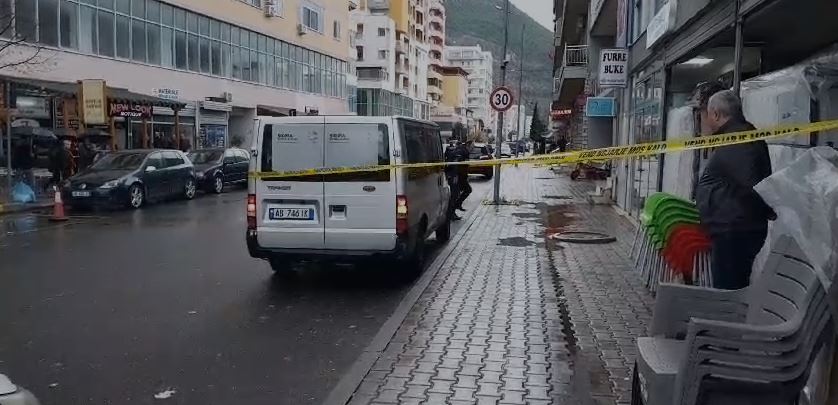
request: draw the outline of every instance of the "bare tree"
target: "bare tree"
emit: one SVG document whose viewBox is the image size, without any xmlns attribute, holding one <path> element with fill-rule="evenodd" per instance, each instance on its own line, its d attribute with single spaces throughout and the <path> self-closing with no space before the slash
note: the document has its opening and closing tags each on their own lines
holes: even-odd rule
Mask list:
<svg viewBox="0 0 838 405">
<path fill-rule="evenodd" d="M 0 71 L 20 68 L 26 66 L 41 65 L 47 61 L 43 54 L 43 47 L 36 44 L 34 38 L 28 38 L 17 30 L 14 29 L 16 21 L 15 15 L 9 10 L 0 10 Z M 23 23 L 19 18 L 17 20 L 18 25 Z M 35 22 L 27 22 L 34 26 Z"/>
</svg>

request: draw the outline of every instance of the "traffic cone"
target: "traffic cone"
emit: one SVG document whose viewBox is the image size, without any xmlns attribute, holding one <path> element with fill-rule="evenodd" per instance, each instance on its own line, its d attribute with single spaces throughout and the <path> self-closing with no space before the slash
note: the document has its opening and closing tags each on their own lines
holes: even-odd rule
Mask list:
<svg viewBox="0 0 838 405">
<path fill-rule="evenodd" d="M 69 219 L 65 214 L 64 206 L 60 190 L 57 188 L 55 188 L 54 202 L 54 206 L 53 215 L 49 219 L 49 221 L 57 222 L 66 221 Z"/>
</svg>

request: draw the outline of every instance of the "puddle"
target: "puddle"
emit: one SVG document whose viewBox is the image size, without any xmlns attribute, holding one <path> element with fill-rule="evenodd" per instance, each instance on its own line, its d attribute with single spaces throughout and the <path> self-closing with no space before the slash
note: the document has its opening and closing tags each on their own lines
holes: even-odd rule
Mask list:
<svg viewBox="0 0 838 405">
<path fill-rule="evenodd" d="M 497 245 L 503 246 L 516 247 L 527 247 L 532 246 L 536 244 L 536 242 L 527 239 L 522 237 L 512 237 L 508 238 L 504 238 L 498 239 Z"/>
</svg>

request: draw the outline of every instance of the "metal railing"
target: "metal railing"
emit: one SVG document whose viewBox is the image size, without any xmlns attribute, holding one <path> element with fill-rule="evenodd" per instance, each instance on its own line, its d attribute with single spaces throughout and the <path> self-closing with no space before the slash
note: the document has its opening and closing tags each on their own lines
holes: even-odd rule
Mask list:
<svg viewBox="0 0 838 405">
<path fill-rule="evenodd" d="M 588 64 L 588 45 L 566 45 L 564 53 L 564 66 L 583 66 Z"/>
</svg>

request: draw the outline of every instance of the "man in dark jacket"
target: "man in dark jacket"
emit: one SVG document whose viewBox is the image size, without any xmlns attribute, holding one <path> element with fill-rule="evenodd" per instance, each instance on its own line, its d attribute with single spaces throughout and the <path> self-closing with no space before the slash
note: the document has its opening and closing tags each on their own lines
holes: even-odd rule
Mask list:
<svg viewBox="0 0 838 405">
<path fill-rule="evenodd" d="M 468 174 L 469 169 L 467 165 L 458 165 L 457 167 L 459 195 L 456 206 L 456 210 L 465 211 L 463 204 L 468 197 L 472 192 L 472 187 L 470 186 Z M 473 145 L 473 141 L 470 140 L 460 144 L 457 149 L 457 160 L 463 162 L 468 161 Z"/>
<path fill-rule="evenodd" d="M 456 214 L 456 207 L 460 194 L 460 190 L 458 180 L 458 166 L 445 166 L 445 174 L 447 182 L 450 188 L 450 193 L 448 209 L 448 215 L 451 220 L 458 221 L 463 219 Z M 455 162 L 459 161 L 456 141 L 452 138 L 449 142 L 444 155 L 446 162 Z"/>
<path fill-rule="evenodd" d="M 710 234 L 712 245 L 712 255 L 711 264 L 714 288 L 737 289 L 748 286 L 754 260 L 766 240 L 768 221 L 776 218 L 774 212 L 753 188 L 758 183 L 771 174 L 771 163 L 767 145 L 763 140 L 744 144 L 720 147 L 713 152 L 702 174 L 697 187 L 697 202 L 702 224 Z M 730 90 L 714 93 L 709 99 L 706 110 L 701 111 L 702 127 L 716 135 L 753 130 L 754 126 L 745 119 L 740 99 Z"/>
</svg>

